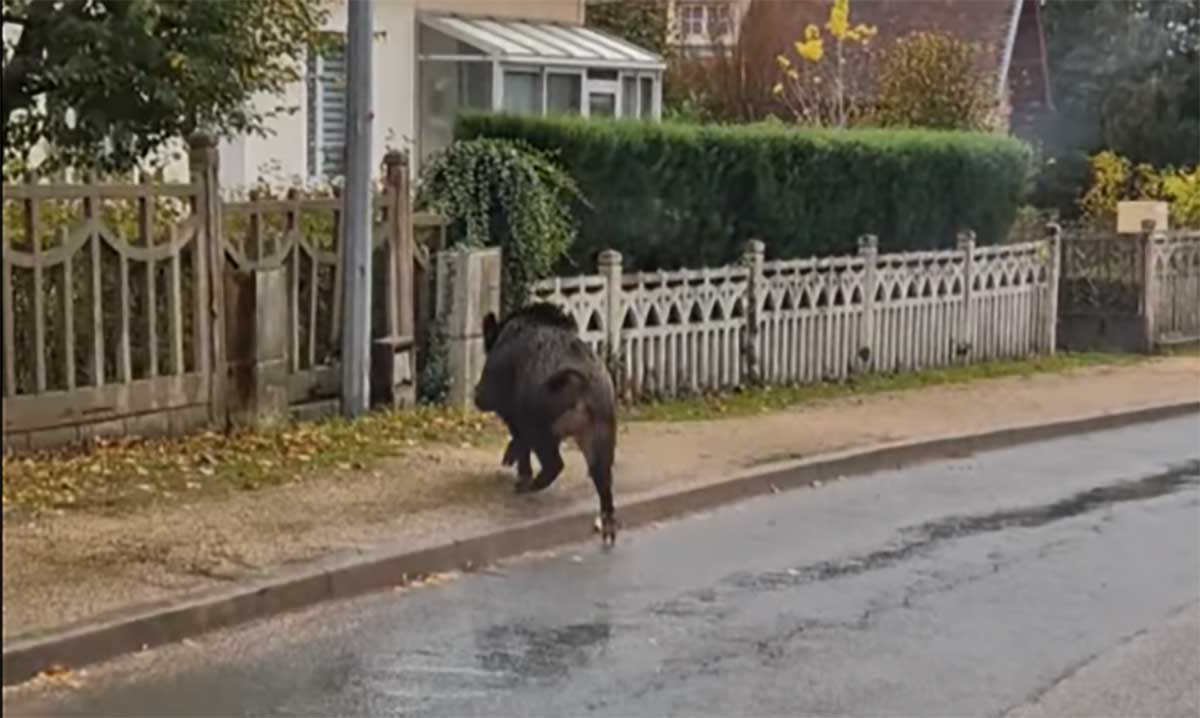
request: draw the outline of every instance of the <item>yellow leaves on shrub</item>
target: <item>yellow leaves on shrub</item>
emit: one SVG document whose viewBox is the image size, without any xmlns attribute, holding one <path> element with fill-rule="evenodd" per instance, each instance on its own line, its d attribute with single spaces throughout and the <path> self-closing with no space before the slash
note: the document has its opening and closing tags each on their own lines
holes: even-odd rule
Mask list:
<svg viewBox="0 0 1200 718">
<path fill-rule="evenodd" d="M 897 41 L 888 53 L 880 77 L 879 100 L 879 119 L 885 126 L 924 127 L 939 129 L 983 130 L 993 129 L 997 123 L 998 104 L 993 85 L 977 62 L 981 49 L 978 45 L 964 41 L 948 34 L 929 32 L 916 32 Z"/>
<path fill-rule="evenodd" d="M 1176 226 L 1192 229 L 1200 229 L 1200 164 L 1189 169 L 1183 169 L 1163 175 L 1161 183 L 1161 193 L 1170 203 L 1171 222 Z"/>
<path fill-rule="evenodd" d="M 814 62 L 820 61 L 824 55 L 824 44 L 818 28 L 814 25 L 810 25 L 806 28 L 804 41 L 795 41 L 794 48 L 798 56 L 804 59 Z"/>
<path fill-rule="evenodd" d="M 830 12 L 826 27 L 833 36 L 839 40 L 844 39 L 849 29 L 849 0 L 835 0 Z"/>
<path fill-rule="evenodd" d="M 1169 202 L 1172 226 L 1186 228 L 1200 228 L 1200 165 L 1178 169 L 1168 167 L 1160 170 L 1146 164 L 1133 165 L 1131 161 L 1110 150 L 1105 150 L 1091 157 L 1092 182 L 1079 203 L 1085 217 L 1092 223 L 1107 227 L 1114 226 L 1118 202 L 1132 200 L 1159 200 Z"/>
<path fill-rule="evenodd" d="M 831 6 L 828 20 L 824 25 L 832 39 L 832 49 L 828 48 L 820 27 L 814 24 L 807 25 L 802 38 L 793 42 L 791 49 L 806 68 L 800 71 L 785 54 L 776 58 L 784 77 L 771 89 L 774 95 L 780 97 L 800 122 L 821 125 L 845 126 L 861 114 L 856 94 L 850 86 L 854 77 L 846 77 L 844 52 L 846 44 L 858 44 L 865 47 L 877 33 L 877 27 L 861 24 L 851 26 L 849 0 L 835 0 Z"/>
</svg>

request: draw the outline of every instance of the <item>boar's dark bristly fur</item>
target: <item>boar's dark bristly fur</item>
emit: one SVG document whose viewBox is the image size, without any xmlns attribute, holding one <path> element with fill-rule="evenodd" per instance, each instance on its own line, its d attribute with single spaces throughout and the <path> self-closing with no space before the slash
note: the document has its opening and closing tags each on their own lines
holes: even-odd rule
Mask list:
<svg viewBox="0 0 1200 718">
<path fill-rule="evenodd" d="M 600 524 L 605 542 L 614 541 L 616 528 L 612 495 L 612 475 L 616 438 L 616 397 L 608 370 L 588 345 L 578 337 L 575 321 L 558 307 L 548 303 L 534 303 L 508 316 L 500 323 L 491 313 L 484 320 L 484 345 L 487 357 L 474 397 L 478 409 L 495 413 L 504 421 L 512 437 L 502 460 L 505 466 L 517 463 L 517 492 L 539 491 L 548 487 L 560 475 L 564 465 L 559 451 L 562 440 L 574 439 L 585 459 L 600 502 Z M 539 458 L 540 470 L 534 478 L 530 461 L 531 452 Z"/>
</svg>

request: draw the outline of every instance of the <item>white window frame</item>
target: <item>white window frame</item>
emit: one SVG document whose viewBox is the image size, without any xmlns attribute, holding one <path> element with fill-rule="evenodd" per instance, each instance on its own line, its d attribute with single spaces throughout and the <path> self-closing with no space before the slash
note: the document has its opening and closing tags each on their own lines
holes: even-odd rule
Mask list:
<svg viewBox="0 0 1200 718">
<path fill-rule="evenodd" d="M 736 34 L 737 19 L 734 4 L 731 0 L 688 0 L 679 4 L 679 18 L 677 30 L 680 42 L 686 45 L 706 45 L 732 42 Z M 728 31 L 719 35 L 714 33 L 719 8 L 727 14 Z M 696 19 L 687 16 L 692 12 L 698 12 L 701 31 L 697 33 L 691 32 L 690 24 Z"/>
<path fill-rule="evenodd" d="M 579 110 L 580 116 L 587 116 L 587 86 L 588 82 L 586 70 L 574 68 L 565 68 L 554 66 L 542 66 L 542 73 L 542 116 L 549 116 L 548 97 L 548 81 L 551 76 L 559 76 L 574 77 L 579 79 L 580 89 L 580 106 Z"/>
<path fill-rule="evenodd" d="M 499 93 L 493 92 L 493 111 L 507 112 L 504 103 L 504 76 L 508 73 L 539 75 L 541 85 L 541 98 L 539 110 L 536 116 L 543 118 L 546 114 L 546 81 L 547 67 L 529 64 L 497 63 L 499 67 L 497 75 L 500 79 L 501 85 Z M 496 98 L 499 98 L 499 103 L 495 102 Z"/>
</svg>

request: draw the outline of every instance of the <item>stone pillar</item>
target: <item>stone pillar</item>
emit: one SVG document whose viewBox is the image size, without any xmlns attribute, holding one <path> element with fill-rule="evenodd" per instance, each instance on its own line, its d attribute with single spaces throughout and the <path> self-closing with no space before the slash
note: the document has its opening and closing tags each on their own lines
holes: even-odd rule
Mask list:
<svg viewBox="0 0 1200 718">
<path fill-rule="evenodd" d="M 435 315 L 444 335 L 450 379 L 447 402 L 452 407 L 466 409 L 473 407 L 473 391 L 481 373 L 485 359 L 482 330 L 484 317 L 491 312 L 499 319 L 501 315 L 501 250 L 497 248 L 450 249 L 438 254 L 436 282 L 437 292 Z"/>
</svg>

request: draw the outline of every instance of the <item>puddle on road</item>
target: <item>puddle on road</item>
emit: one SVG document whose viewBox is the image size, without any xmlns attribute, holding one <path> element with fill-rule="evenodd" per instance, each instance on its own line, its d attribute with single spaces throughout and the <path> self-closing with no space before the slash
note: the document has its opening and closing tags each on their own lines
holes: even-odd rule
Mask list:
<svg viewBox="0 0 1200 718">
<path fill-rule="evenodd" d="M 1084 514 L 1106 506 L 1161 497 L 1200 483 L 1200 459 L 1194 459 L 1168 468 L 1156 474 L 1088 490 L 1049 504 L 1004 510 L 988 514 L 946 518 L 902 530 L 903 540 L 900 544 L 866 554 L 838 560 L 820 562 L 783 571 L 771 571 L 760 573 L 739 572 L 728 577 L 722 582 L 740 589 L 762 591 L 787 589 L 815 582 L 860 574 L 897 564 L 944 541 L 1013 528 L 1033 528 Z"/>
<path fill-rule="evenodd" d="M 584 665 L 591 659 L 593 651 L 607 643 L 611 636 L 612 628 L 607 622 L 592 622 L 555 627 L 533 626 L 522 624 L 495 625 L 482 630 L 476 635 L 477 651 L 476 658 L 481 668 L 508 676 L 514 682 L 532 679 L 560 679 L 566 676 L 572 668 Z"/>
</svg>

